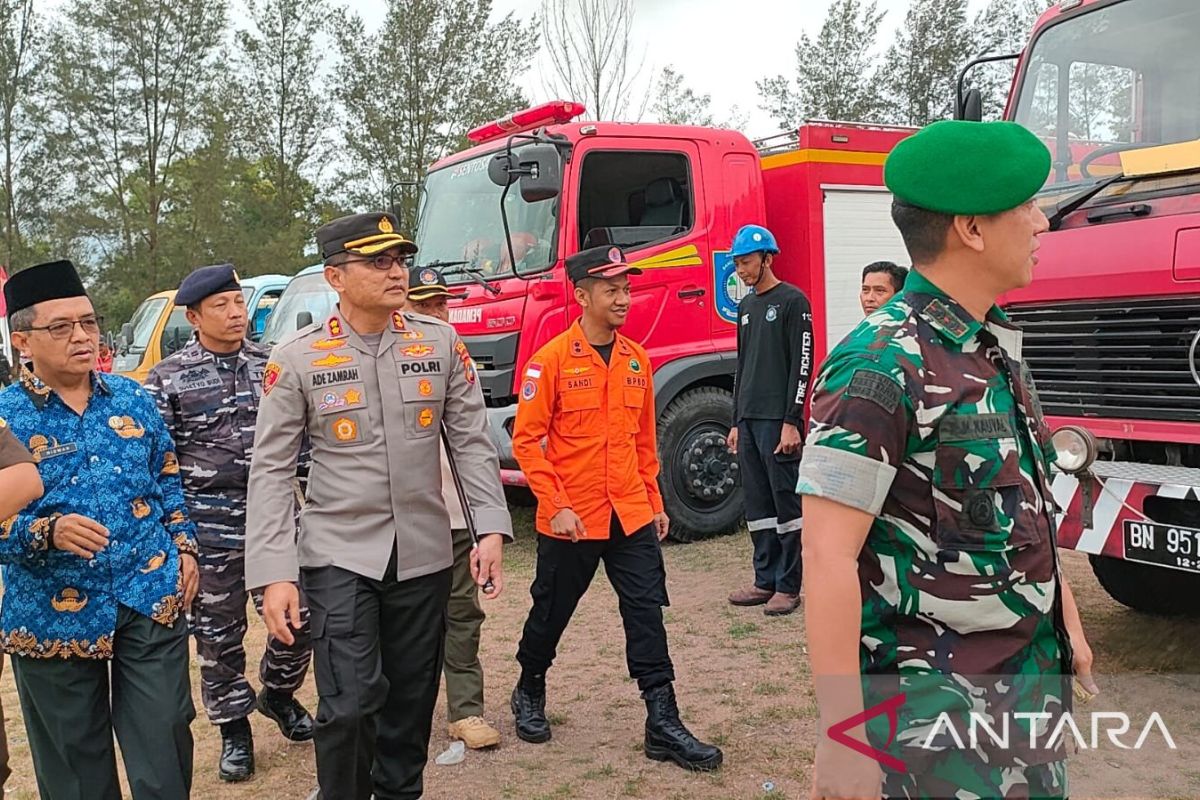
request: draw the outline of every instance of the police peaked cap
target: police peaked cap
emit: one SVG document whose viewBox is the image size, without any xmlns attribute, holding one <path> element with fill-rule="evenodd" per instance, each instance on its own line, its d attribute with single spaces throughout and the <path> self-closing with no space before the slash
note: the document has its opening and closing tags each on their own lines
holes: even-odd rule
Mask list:
<svg viewBox="0 0 1200 800">
<path fill-rule="evenodd" d="M 343 253 L 367 256 L 374 255 L 394 247 L 399 247 L 404 255 L 414 255 L 418 249 L 415 244 L 398 232 L 399 224 L 395 215 L 384 212 L 346 215 L 319 227 L 315 235 L 323 260 L 327 260 L 333 256 Z"/>
</svg>

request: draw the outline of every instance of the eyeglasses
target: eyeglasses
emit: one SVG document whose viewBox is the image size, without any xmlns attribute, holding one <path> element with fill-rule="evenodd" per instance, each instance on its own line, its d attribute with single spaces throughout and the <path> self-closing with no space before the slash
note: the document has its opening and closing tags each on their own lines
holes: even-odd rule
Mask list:
<svg viewBox="0 0 1200 800">
<path fill-rule="evenodd" d="M 76 325 L 80 326 L 86 335 L 98 335 L 104 319 L 98 316 L 90 316 L 81 319 L 57 321 L 47 326 L 32 326 L 25 330 L 32 331 L 47 331 L 51 338 L 57 340 L 65 340 L 70 338 Z"/>
<path fill-rule="evenodd" d="M 406 255 L 400 256 L 396 256 L 383 254 L 368 258 L 349 259 L 345 263 L 353 263 L 357 262 L 371 265 L 375 269 L 381 271 L 390 271 L 395 265 L 408 270 L 411 264 L 411 257 Z"/>
</svg>

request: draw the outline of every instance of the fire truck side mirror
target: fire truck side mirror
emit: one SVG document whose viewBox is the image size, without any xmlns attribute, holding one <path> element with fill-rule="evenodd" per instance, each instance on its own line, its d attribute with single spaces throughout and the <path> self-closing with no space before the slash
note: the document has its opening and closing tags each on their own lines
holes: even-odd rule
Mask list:
<svg viewBox="0 0 1200 800">
<path fill-rule="evenodd" d="M 490 180 L 498 186 L 503 187 L 516 181 L 521 176 L 515 165 L 516 160 L 515 153 L 511 160 L 507 152 L 501 152 L 494 155 L 488 164 L 488 175 Z"/>
<path fill-rule="evenodd" d="M 552 144 L 534 144 L 521 150 L 517 155 L 520 176 L 520 188 L 522 199 L 527 203 L 534 203 L 555 198 L 559 195 L 561 186 L 561 158 L 557 147 Z"/>
</svg>

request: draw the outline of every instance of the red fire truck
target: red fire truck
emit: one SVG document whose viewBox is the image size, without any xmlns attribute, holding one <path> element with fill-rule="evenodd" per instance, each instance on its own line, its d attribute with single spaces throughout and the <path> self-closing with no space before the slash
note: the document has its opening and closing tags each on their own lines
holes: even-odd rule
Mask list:
<svg viewBox="0 0 1200 800">
<path fill-rule="evenodd" d="M 1053 224 L 1043 238 L 1033 285 L 1006 298 L 1010 314 L 1024 329 L 1024 352 L 1052 427 L 1078 425 L 1094 437 L 1066 433 L 1065 448 L 1076 450 L 1082 463 L 1099 456 L 1080 476 L 1059 475 L 1053 491 L 1063 510 L 1059 545 L 1088 553 L 1099 581 L 1113 597 L 1130 607 L 1156 613 L 1200 613 L 1200 284 L 1200 49 L 1200 5 L 1193 0 L 1065 0 L 1041 16 L 1020 59 L 1006 115 L 1041 135 L 1054 154 L 1052 176 L 1038 199 Z M 978 97 L 968 94 L 959 103 L 962 116 L 977 117 Z"/>
<path fill-rule="evenodd" d="M 634 304 L 623 332 L 646 346 L 653 364 L 662 470 L 660 480 L 675 539 L 689 540 L 731 530 L 742 517 L 742 502 L 736 462 L 723 445 L 731 420 L 737 302 L 744 292 L 726 252 L 737 228 L 749 222 L 767 223 L 777 235 L 783 251 L 776 264 L 780 276 L 803 288 L 813 303 L 817 359 L 861 318 L 858 295 L 862 265 L 881 258 L 904 260 L 904 250 L 889 218 L 890 196 L 882 188 L 882 164 L 887 153 L 910 129 L 816 122 L 757 144 L 735 131 L 693 127 L 577 121 L 583 106 L 561 101 L 530 109 L 470 132 L 473 147 L 433 164 L 423 187 L 418 230 L 419 266 L 439 265 L 469 293 L 451 307 L 451 317 L 476 359 L 506 482 L 519 486 L 525 481 L 512 457 L 510 439 L 520 376 L 531 355 L 579 315 L 562 262 L 575 251 L 594 246 L 619 244 L 644 272 L 633 278 Z"/>
</svg>

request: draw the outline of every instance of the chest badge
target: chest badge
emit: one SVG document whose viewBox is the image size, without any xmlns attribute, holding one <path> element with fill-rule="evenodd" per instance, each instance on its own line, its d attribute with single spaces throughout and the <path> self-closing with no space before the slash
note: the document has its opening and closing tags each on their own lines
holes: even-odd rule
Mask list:
<svg viewBox="0 0 1200 800">
<path fill-rule="evenodd" d="M 337 350 L 347 345 L 347 338 L 324 338 L 313 342 L 310 346 L 313 350 L 322 351 Z"/>
<path fill-rule="evenodd" d="M 145 430 L 140 424 L 135 422 L 130 416 L 120 416 L 114 415 L 109 418 L 108 423 L 110 428 L 119 436 L 124 439 L 141 438 L 144 436 Z"/>
<path fill-rule="evenodd" d="M 426 428 L 433 424 L 434 418 L 434 413 L 432 408 L 426 407 L 421 410 L 418 415 L 418 423 L 422 428 Z"/>
<path fill-rule="evenodd" d="M 431 396 L 433 392 L 433 384 L 427 379 L 422 379 L 418 384 L 418 391 L 421 396 L 426 397 Z"/>
<path fill-rule="evenodd" d="M 767 310 L 765 314 L 765 320 L 768 322 L 774 322 L 778 317 L 778 310 L 776 306 L 772 305 Z"/>
<path fill-rule="evenodd" d="M 430 355 L 434 353 L 435 348 L 430 345 L 420 344 L 414 344 L 402 348 L 401 353 L 406 356 L 412 358 L 422 358 Z"/>
<path fill-rule="evenodd" d="M 629 362 L 629 368 L 631 372 L 637 374 L 641 372 L 641 367 L 640 362 L 636 359 L 631 359 Z"/>
<path fill-rule="evenodd" d="M 341 356 L 331 353 L 322 358 L 314 360 L 310 363 L 313 367 L 324 368 L 333 368 L 353 361 L 352 356 Z"/>
<path fill-rule="evenodd" d="M 345 442 L 354 441 L 358 437 L 357 424 L 351 419 L 343 417 L 335 421 L 332 427 L 333 434 L 337 441 Z"/>
</svg>

